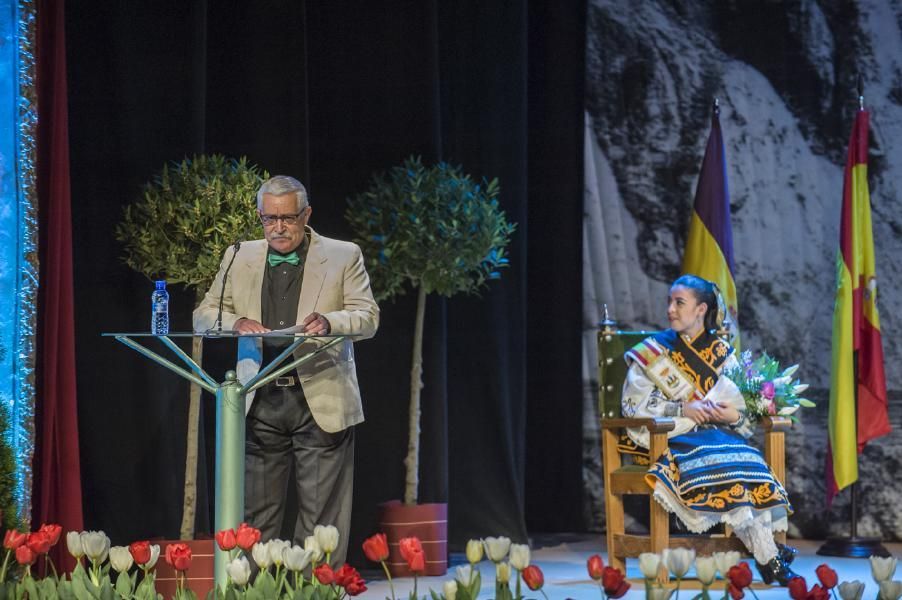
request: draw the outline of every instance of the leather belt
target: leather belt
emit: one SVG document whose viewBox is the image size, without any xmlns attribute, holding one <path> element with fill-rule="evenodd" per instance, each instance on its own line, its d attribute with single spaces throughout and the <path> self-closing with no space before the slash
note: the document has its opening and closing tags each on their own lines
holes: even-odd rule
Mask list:
<svg viewBox="0 0 902 600">
<path fill-rule="evenodd" d="M 294 387 L 296 383 L 296 378 L 293 376 L 283 376 L 275 379 L 273 382 L 276 387 Z"/>
</svg>

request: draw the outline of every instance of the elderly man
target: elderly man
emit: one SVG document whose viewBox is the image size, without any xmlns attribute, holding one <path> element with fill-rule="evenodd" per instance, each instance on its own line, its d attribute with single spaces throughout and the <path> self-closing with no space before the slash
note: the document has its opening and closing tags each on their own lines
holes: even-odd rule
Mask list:
<svg viewBox="0 0 902 600">
<path fill-rule="evenodd" d="M 339 545 L 331 558 L 340 565 L 346 554 L 351 511 L 353 472 L 354 425 L 364 421 L 351 341 L 346 340 L 305 363 L 289 376 L 281 377 L 248 397 L 246 428 L 245 508 L 247 522 L 260 529 L 264 540 L 280 536 L 289 474 L 294 467 L 299 508 L 293 540 L 301 544 L 317 524 L 334 524 L 340 531 Z M 265 240 L 249 241 L 228 249 L 213 284 L 192 315 L 196 332 L 215 327 L 222 297 L 222 328 L 244 334 L 255 334 L 297 326 L 308 335 L 354 333 L 357 340 L 372 337 L 378 328 L 379 309 L 373 298 L 361 251 L 357 245 L 320 236 L 307 225 L 312 212 L 304 186 L 292 177 L 276 176 L 264 182 L 257 194 L 257 210 L 264 229 Z M 238 377 L 246 382 L 291 342 L 283 338 L 239 338 Z M 225 272 L 234 254 L 234 263 L 225 278 Z"/>
</svg>

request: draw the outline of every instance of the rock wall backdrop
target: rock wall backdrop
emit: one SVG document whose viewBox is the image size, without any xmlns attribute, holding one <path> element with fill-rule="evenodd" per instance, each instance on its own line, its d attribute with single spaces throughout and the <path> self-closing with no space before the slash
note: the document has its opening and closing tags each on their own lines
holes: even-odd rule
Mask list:
<svg viewBox="0 0 902 600">
<path fill-rule="evenodd" d="M 857 98 L 856 81 L 861 74 L 866 108 L 871 112 L 869 176 L 880 292 L 879 297 L 893 433 L 870 444 L 861 458 L 861 534 L 902 540 L 902 478 L 902 422 L 902 348 L 896 342 L 902 334 L 902 203 L 902 0 L 835 1 L 831 0 L 762 1 L 590 0 L 588 5 L 586 134 L 584 383 L 586 518 L 596 530 L 605 527 L 597 423 L 595 334 L 604 302 L 623 328 L 659 328 L 665 325 L 665 300 L 669 283 L 678 276 L 697 177 L 709 131 L 712 99 L 719 98 L 729 180 L 740 321 L 745 348 L 768 351 L 786 364 L 801 362 L 800 377 L 812 385 L 811 396 L 820 406 L 805 412 L 788 444 L 788 486 L 796 511 L 789 534 L 811 538 L 848 534 L 849 492 L 842 492 L 830 510 L 824 506 L 824 462 L 831 331 L 843 166 Z"/>
</svg>

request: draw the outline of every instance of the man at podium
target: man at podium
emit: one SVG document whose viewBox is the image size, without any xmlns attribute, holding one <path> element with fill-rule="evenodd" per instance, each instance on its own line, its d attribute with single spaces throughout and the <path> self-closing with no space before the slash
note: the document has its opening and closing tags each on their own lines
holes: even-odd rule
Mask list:
<svg viewBox="0 0 902 600">
<path fill-rule="evenodd" d="M 354 333 L 357 340 L 374 336 L 379 324 L 379 309 L 374 300 L 360 248 L 355 244 L 323 237 L 307 225 L 312 211 L 304 185 L 290 176 L 275 176 L 263 183 L 257 193 L 257 209 L 266 239 L 242 242 L 227 248 L 217 277 L 192 316 L 196 332 L 217 327 L 243 334 L 256 334 L 295 327 L 298 331 L 315 335 Z M 333 564 L 342 564 L 346 555 L 352 503 L 354 426 L 364 420 L 354 362 L 352 341 L 346 340 L 298 367 L 291 375 L 280 377 L 247 397 L 246 416 L 245 505 L 246 521 L 261 530 L 263 541 L 280 536 L 290 471 L 293 467 L 297 483 L 298 512 L 293 542 L 301 544 L 317 524 L 335 525 L 340 533 L 339 545 L 332 557 Z M 238 379 L 245 383 L 289 345 L 290 338 L 250 337 L 238 339 Z"/>
</svg>

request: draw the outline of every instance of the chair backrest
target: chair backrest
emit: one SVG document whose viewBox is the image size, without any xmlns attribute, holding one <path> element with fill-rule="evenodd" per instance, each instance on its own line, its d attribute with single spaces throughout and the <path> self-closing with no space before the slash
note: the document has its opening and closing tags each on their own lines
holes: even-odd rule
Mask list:
<svg viewBox="0 0 902 600">
<path fill-rule="evenodd" d="M 600 418 L 621 418 L 621 400 L 623 384 L 626 376 L 627 366 L 623 358 L 624 353 L 642 340 L 657 332 L 651 331 L 626 331 L 603 329 L 598 332 L 598 358 L 599 412 Z"/>
</svg>

